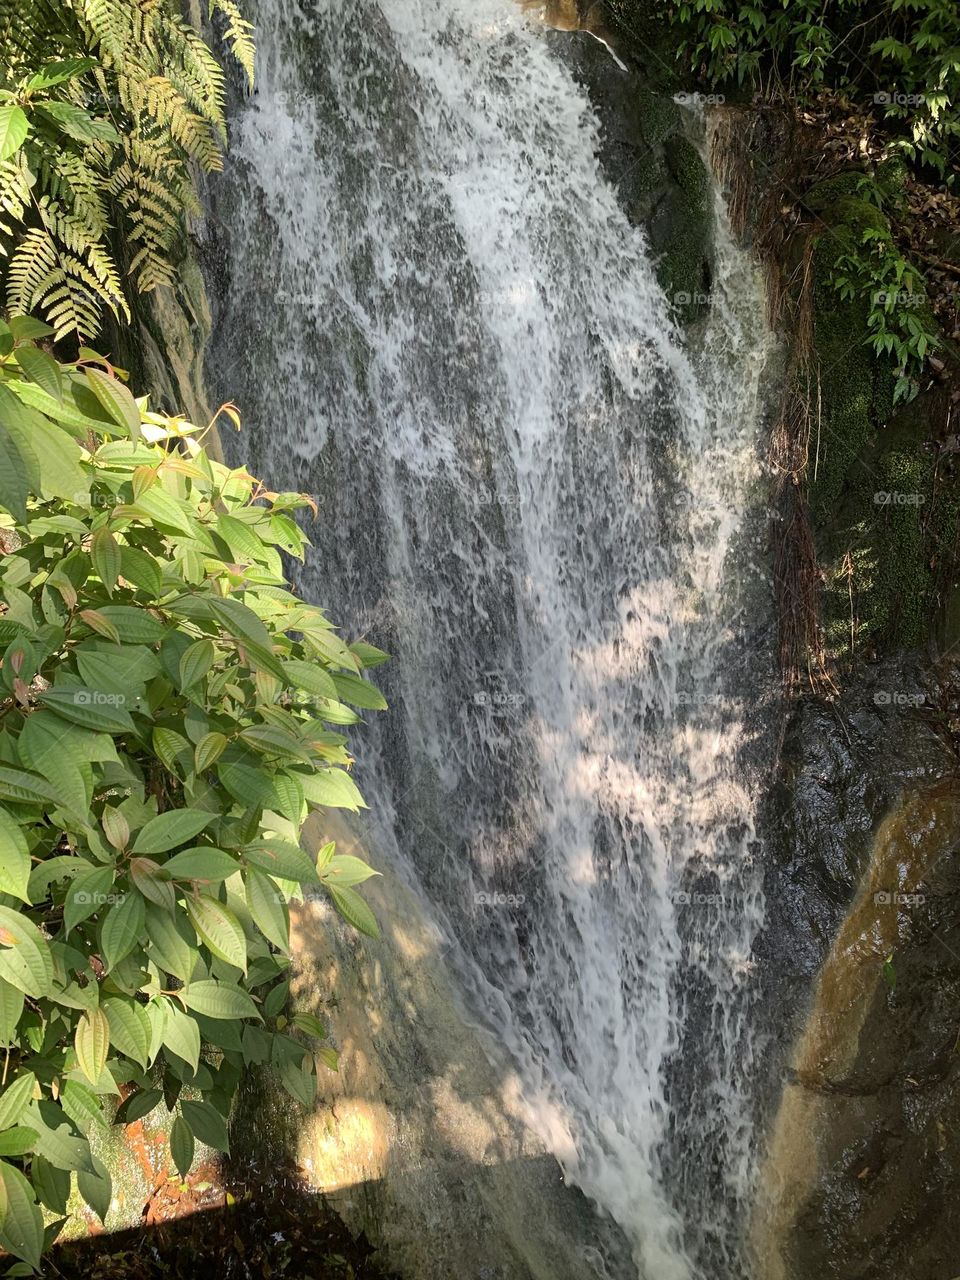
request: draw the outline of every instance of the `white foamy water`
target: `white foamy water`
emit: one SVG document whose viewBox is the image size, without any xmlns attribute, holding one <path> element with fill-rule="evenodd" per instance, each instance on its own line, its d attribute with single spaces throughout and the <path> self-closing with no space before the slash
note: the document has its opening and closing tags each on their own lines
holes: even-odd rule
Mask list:
<svg viewBox="0 0 960 1280">
<path fill-rule="evenodd" d="M 276 484 L 317 494 L 316 553 L 301 585 L 351 634 L 364 633 L 395 656 L 383 679 L 393 710 L 355 735 L 372 858 L 398 864 L 429 902 L 471 1012 L 487 1030 L 531 1120 L 577 1183 L 623 1227 L 644 1280 L 742 1277 L 739 1244 L 753 1170 L 751 948 L 764 913 L 753 849 L 753 785 L 742 759 L 753 658 L 742 637 L 751 551 L 747 513 L 757 506 L 760 379 L 766 347 L 759 278 L 732 242 L 717 200 L 716 273 L 707 328 L 687 350 L 659 287 L 644 234 L 630 226 L 598 164 L 599 132 L 589 101 L 564 61 L 563 46 L 504 0 L 360 0 L 348 9 L 328 1 L 261 0 L 259 91 L 233 121 L 231 169 L 214 202 L 230 251 L 210 380 L 244 406 L 252 465 Z"/>
</svg>

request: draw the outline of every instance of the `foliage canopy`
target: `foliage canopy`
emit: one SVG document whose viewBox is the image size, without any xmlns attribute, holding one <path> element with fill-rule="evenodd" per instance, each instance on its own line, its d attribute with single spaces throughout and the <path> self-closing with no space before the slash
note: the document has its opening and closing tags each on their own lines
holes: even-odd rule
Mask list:
<svg viewBox="0 0 960 1280">
<path fill-rule="evenodd" d="M 12 315 L 39 313 L 53 326 L 57 339 L 73 333 L 86 340 L 99 333 L 104 307 L 129 320 L 126 274 L 141 292 L 174 282 L 177 241 L 184 233 L 184 215 L 199 211 L 190 165 L 209 171 L 219 168 L 225 135 L 223 71 L 200 32 L 184 18 L 179 0 L 156 0 L 146 5 L 119 0 L 0 0 L 0 260 L 7 305 Z M 208 0 L 208 17 L 219 15 L 226 42 L 252 82 L 254 54 L 250 27 L 232 0 Z"/>
<path fill-rule="evenodd" d="M 286 586 L 281 555 L 303 556 L 307 538 L 290 514 L 309 503 L 301 494 L 268 492 L 243 470 L 231 470 L 208 457 L 192 424 L 150 412 L 103 359 L 83 348 L 76 363 L 60 363 L 34 343 L 51 331 L 30 317 L 0 324 L 0 1049 L 0 1245 L 34 1268 L 62 1224 L 74 1173 L 82 1196 L 103 1217 L 111 1200 L 109 1173 L 91 1151 L 88 1134 L 106 1123 L 106 1103 L 122 1099 L 116 1120 L 129 1123 L 162 1105 L 176 1114 L 170 1136 L 173 1163 L 185 1175 L 197 1140 L 225 1150 L 230 1103 L 242 1074 L 252 1063 L 271 1063 L 289 1094 L 308 1105 L 317 1090 L 316 1059 L 337 1066 L 318 1019 L 301 1013 L 287 1022 L 288 900 L 320 893 L 357 929 L 376 936 L 376 920 L 355 887 L 374 873 L 365 863 L 328 845 L 312 857 L 300 846 L 301 825 L 315 808 L 362 806 L 342 730 L 386 703 L 362 672 L 386 657 L 367 643 L 346 644 L 319 609 L 294 597 Z"/>
</svg>

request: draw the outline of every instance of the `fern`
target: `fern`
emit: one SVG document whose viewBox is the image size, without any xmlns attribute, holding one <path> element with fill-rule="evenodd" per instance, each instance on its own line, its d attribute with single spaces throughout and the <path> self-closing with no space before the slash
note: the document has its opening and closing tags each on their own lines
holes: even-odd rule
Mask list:
<svg viewBox="0 0 960 1280">
<path fill-rule="evenodd" d="M 27 135 L 18 151 L 0 160 L 0 273 L 7 304 L 12 313 L 40 312 L 61 339 L 69 335 L 88 341 L 101 330 L 104 310 L 130 317 L 129 290 L 144 292 L 176 282 L 174 256 L 186 230 L 185 218 L 200 211 L 193 176 L 195 165 L 208 172 L 221 168 L 225 140 L 224 71 L 199 29 L 186 20 L 179 0 L 0 0 L 0 45 L 6 102 L 22 113 Z M 207 15 L 221 26 L 224 42 L 251 83 L 254 64 L 252 28 L 233 0 L 209 0 Z M 129 250 L 122 271 L 114 255 L 118 242 Z"/>
</svg>

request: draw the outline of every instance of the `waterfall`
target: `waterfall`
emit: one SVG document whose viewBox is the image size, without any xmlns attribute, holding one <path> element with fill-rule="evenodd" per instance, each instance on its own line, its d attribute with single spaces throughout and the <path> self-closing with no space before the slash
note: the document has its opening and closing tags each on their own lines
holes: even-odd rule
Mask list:
<svg viewBox="0 0 960 1280">
<path fill-rule="evenodd" d="M 740 1245 L 753 1174 L 753 1069 L 758 1049 L 750 955 L 763 919 L 748 711 L 768 668 L 756 639 L 769 610 L 760 552 L 762 371 L 768 346 L 759 276 L 733 241 L 716 196 L 715 275 L 708 318 L 689 342 L 677 329 L 642 232 L 630 225 L 599 165 L 600 133 L 590 101 L 565 62 L 563 41 L 503 0 L 260 0 L 258 92 L 234 112 L 230 168 L 212 198 L 228 254 L 209 380 L 244 408 L 243 458 L 275 486 L 312 492 L 321 512 L 310 531 L 316 547 L 298 582 L 351 636 L 364 635 L 394 655 L 381 680 L 392 708 L 353 734 L 359 780 L 370 805 L 364 837 L 373 862 L 391 862 L 428 903 L 468 1010 L 488 1036 L 491 1054 L 516 1078 L 528 1118 L 576 1183 L 623 1228 L 643 1280 L 722 1280 L 746 1275 Z"/>
</svg>

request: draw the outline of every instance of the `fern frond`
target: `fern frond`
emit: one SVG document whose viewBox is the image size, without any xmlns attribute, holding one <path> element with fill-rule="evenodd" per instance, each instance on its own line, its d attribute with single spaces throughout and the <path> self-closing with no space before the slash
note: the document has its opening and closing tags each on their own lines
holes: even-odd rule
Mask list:
<svg viewBox="0 0 960 1280">
<path fill-rule="evenodd" d="M 255 46 L 253 36 L 253 24 L 243 18 L 234 0 L 210 0 L 209 13 L 212 18 L 214 12 L 219 12 L 226 20 L 225 36 L 233 54 L 245 72 L 249 86 L 253 86 L 254 80 Z"/>
</svg>

